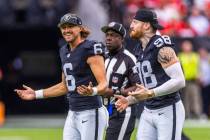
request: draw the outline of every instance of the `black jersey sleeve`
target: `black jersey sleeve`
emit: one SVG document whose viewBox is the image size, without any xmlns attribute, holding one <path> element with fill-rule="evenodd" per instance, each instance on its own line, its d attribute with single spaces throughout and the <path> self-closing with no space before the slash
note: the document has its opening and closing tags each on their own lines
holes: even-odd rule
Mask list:
<svg viewBox="0 0 210 140">
<path fill-rule="evenodd" d="M 166 35 L 161 35 L 163 36 L 158 36 L 154 42 L 154 45 L 158 48 L 164 47 L 167 46 L 174 46 L 174 43 L 172 42 L 170 37 Z"/>
<path fill-rule="evenodd" d="M 86 52 L 88 56 L 89 58 L 89 56 L 100 55 L 104 57 L 105 55 L 105 47 L 103 43 L 94 41 L 92 41 L 85 46 Z"/>
</svg>

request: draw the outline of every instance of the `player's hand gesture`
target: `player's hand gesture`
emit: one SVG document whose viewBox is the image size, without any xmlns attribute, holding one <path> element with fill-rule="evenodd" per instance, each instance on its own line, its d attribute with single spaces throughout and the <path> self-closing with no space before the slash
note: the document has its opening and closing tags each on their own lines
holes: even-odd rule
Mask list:
<svg viewBox="0 0 210 140">
<path fill-rule="evenodd" d="M 91 96 L 93 94 L 93 90 L 92 87 L 93 89 L 92 81 L 91 83 L 90 81 L 88 86 L 82 85 L 77 87 L 77 92 L 81 95 L 87 96 Z"/>
<path fill-rule="evenodd" d="M 128 106 L 129 104 L 127 99 L 125 99 L 127 98 L 121 95 L 114 95 L 114 97 L 118 100 L 115 102 L 115 106 L 117 109 L 117 111 L 121 112 L 125 110 Z"/>
<path fill-rule="evenodd" d="M 35 99 L 35 91 L 31 88 L 25 85 L 23 85 L 24 90 L 23 88 L 23 90 L 19 89 L 15 89 L 14 91 L 18 94 L 21 99 L 27 100 L 31 100 Z"/>
<path fill-rule="evenodd" d="M 136 84 L 137 88 L 136 90 L 128 93 L 128 95 L 132 96 L 139 100 L 144 100 L 150 98 L 152 98 L 154 95 L 154 93 L 152 92 L 153 91 L 146 88 L 142 85 Z"/>
</svg>

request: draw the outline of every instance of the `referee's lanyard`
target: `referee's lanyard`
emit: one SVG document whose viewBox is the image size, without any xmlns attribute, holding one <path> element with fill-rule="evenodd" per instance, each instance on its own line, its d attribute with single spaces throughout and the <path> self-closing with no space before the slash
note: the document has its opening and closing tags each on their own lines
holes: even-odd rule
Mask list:
<svg viewBox="0 0 210 140">
<path fill-rule="evenodd" d="M 113 104 L 110 103 L 110 99 L 109 97 L 108 102 L 107 109 L 109 113 L 109 115 L 110 117 L 113 113 Z"/>
<path fill-rule="evenodd" d="M 110 103 L 110 98 L 108 98 L 108 102 L 107 109 L 110 117 L 113 113 L 113 104 Z M 108 64 L 106 68 L 106 73 L 107 71 L 107 70 L 111 61 L 113 57 L 110 57 L 110 62 L 109 60 Z"/>
</svg>

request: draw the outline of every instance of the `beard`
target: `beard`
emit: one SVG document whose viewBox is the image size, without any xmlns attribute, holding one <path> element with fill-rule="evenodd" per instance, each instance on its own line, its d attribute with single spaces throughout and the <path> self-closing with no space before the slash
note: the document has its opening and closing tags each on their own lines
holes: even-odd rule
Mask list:
<svg viewBox="0 0 210 140">
<path fill-rule="evenodd" d="M 131 32 L 130 30 L 130 37 L 133 39 L 138 39 L 142 37 L 143 35 L 141 31 L 136 31 L 132 30 Z"/>
</svg>

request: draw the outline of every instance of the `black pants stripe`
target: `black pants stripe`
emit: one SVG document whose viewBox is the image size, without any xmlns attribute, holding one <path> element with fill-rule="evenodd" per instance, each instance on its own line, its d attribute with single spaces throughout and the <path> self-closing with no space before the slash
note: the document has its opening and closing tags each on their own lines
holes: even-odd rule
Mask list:
<svg viewBox="0 0 210 140">
<path fill-rule="evenodd" d="M 172 136 L 172 140 L 175 140 L 176 128 L 176 104 L 173 104 L 172 108 L 173 106 L 173 123 Z"/>
<path fill-rule="evenodd" d="M 98 109 L 96 109 L 96 113 L 95 118 L 96 116 L 95 121 L 96 121 L 95 126 L 95 140 L 98 140 Z"/>
</svg>

